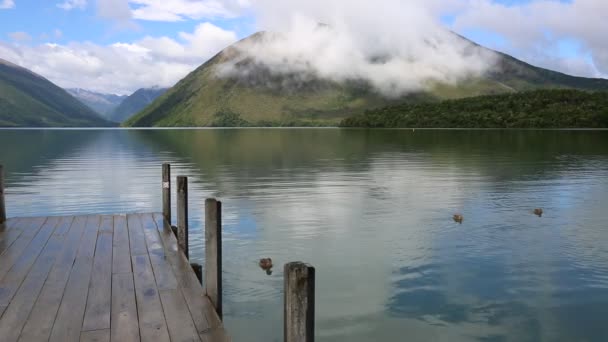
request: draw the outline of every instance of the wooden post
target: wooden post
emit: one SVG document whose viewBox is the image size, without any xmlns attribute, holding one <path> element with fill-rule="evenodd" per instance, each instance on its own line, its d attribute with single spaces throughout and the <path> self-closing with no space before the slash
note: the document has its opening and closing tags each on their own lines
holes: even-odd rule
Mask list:
<svg viewBox="0 0 608 342">
<path fill-rule="evenodd" d="M 188 260 L 189 258 L 188 231 L 188 196 L 187 177 L 181 176 L 177 176 L 177 222 L 178 232 L 177 237 L 179 249 L 182 250 Z"/>
<path fill-rule="evenodd" d="M 222 303 L 222 229 L 221 206 L 221 202 L 214 199 L 207 199 L 205 203 L 205 275 L 204 279 L 205 291 L 214 306 L 216 311 L 221 319 L 223 314 Z"/>
<path fill-rule="evenodd" d="M 197 263 L 191 263 L 191 266 L 199 281 L 202 285 L 202 265 L 201 265 Z"/>
<path fill-rule="evenodd" d="M 4 199 L 4 169 L 3 165 L 0 165 L 0 224 L 3 224 L 6 220 L 5 197 Z"/>
<path fill-rule="evenodd" d="M 285 264 L 284 274 L 284 342 L 314 342 L 315 301 L 315 268 L 309 265 L 299 262 Z"/>
<path fill-rule="evenodd" d="M 166 221 L 171 225 L 171 189 L 170 164 L 166 163 L 162 165 L 162 197 L 163 211 L 163 215 Z"/>
</svg>

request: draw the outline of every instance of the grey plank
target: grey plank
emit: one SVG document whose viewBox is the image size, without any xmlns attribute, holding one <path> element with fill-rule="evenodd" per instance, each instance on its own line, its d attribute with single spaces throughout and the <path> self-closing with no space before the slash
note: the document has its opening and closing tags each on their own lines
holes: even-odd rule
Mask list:
<svg viewBox="0 0 608 342">
<path fill-rule="evenodd" d="M 148 255 L 139 255 L 137 256 L 132 256 L 134 275 L 134 282 L 136 295 L 141 341 L 170 341 L 162 305 L 160 300 L 151 264 Z"/>
<path fill-rule="evenodd" d="M 80 342 L 110 342 L 110 330 L 108 329 L 103 329 L 105 330 L 100 330 L 83 332 L 81 333 Z"/>
<path fill-rule="evenodd" d="M 99 231 L 103 233 L 113 233 L 114 227 L 114 217 L 109 215 L 104 215 L 103 217 L 102 215 Z"/>
<path fill-rule="evenodd" d="M 113 234 L 106 229 L 109 227 L 105 227 L 105 232 L 100 231 L 97 238 L 92 275 L 90 284 L 82 331 L 110 329 L 111 305 L 112 275 L 112 254 Z"/>
<path fill-rule="evenodd" d="M 141 214 L 139 215 L 143 229 L 148 252 L 150 256 L 152 263 L 156 260 L 160 258 L 164 258 L 165 256 L 163 244 L 159 234 L 157 226 L 154 220 L 153 214 Z"/>
<path fill-rule="evenodd" d="M 64 236 L 69 232 L 73 219 L 73 217 L 59 217 L 59 222 L 54 231 L 53 235 Z"/>
<path fill-rule="evenodd" d="M 79 341 L 86 306 L 95 250 L 100 220 L 100 216 L 89 216 L 87 219 L 82 239 L 81 239 L 74 265 L 71 273 L 54 323 L 49 341 L 52 342 L 58 342 Z"/>
<path fill-rule="evenodd" d="M 113 253 L 112 274 L 123 273 L 132 273 L 129 242 L 129 237 L 126 218 L 125 216 L 114 216 Z"/>
<path fill-rule="evenodd" d="M 86 222 L 86 217 L 78 217 L 72 221 L 72 225 L 70 230 L 64 241 L 63 248 L 55 263 L 29 316 L 20 336 L 19 340 L 29 342 L 48 341 L 64 292 L 69 277 L 72 269 L 84 230 Z"/>
<path fill-rule="evenodd" d="M 198 332 L 202 333 L 214 328 L 218 328 L 222 326 L 221 320 L 215 311 L 209 299 L 205 294 L 188 261 L 182 253 L 177 250 L 177 241 L 166 221 L 163 219 L 162 215 L 155 214 L 154 217 L 157 224 L 160 235 L 165 247 L 165 252 L 178 284 L 179 289 L 184 297 Z"/>
<path fill-rule="evenodd" d="M 205 342 L 229 342 L 232 340 L 231 339 L 228 334 L 225 330 L 224 328 L 217 328 L 201 333 L 200 336 L 202 341 Z"/>
<path fill-rule="evenodd" d="M 19 219 L 9 219 L 4 225 L 0 225 L 0 255 L 4 253 L 4 251 L 10 247 L 12 243 L 16 241 L 18 237 L 22 234 L 23 230 L 18 228 Z"/>
<path fill-rule="evenodd" d="M 0 306 L 8 305 L 30 270 L 32 266 L 44 249 L 56 226 L 59 221 L 59 218 L 49 218 L 43 225 L 35 236 L 17 259 L 13 265 L 0 282 Z M 61 241 L 54 240 L 52 246 L 55 250 L 59 250 Z M 45 265 L 52 265 L 53 260 L 46 260 Z M 46 259 L 54 258 L 53 254 L 44 258 Z M 44 267 L 41 272 L 45 270 Z"/>
<path fill-rule="evenodd" d="M 128 227 L 129 239 L 131 255 L 138 255 L 147 254 L 147 250 L 143 230 L 139 216 L 140 215 L 127 215 Z"/>
<path fill-rule="evenodd" d="M 5 250 L 0 259 L 0 279 L 2 279 L 9 271 L 24 252 L 36 234 L 42 226 L 45 220 L 46 219 L 21 219 L 19 222 L 19 226 L 22 232 L 15 242 Z"/>
<path fill-rule="evenodd" d="M 140 341 L 139 328 L 133 276 L 131 273 L 121 273 L 112 275 L 112 304 L 111 327 L 111 340 L 118 342 L 136 342 Z"/>
<path fill-rule="evenodd" d="M 165 314 L 170 335 L 172 342 L 201 341 L 183 296 L 179 290 L 167 290 L 159 292 Z"/>
<path fill-rule="evenodd" d="M 152 266 L 158 290 L 169 290 L 178 288 L 177 280 L 174 274 L 171 266 L 168 261 L 163 257 L 152 261 Z"/>
<path fill-rule="evenodd" d="M 4 342 L 17 341 L 29 315 L 53 265 L 63 246 L 64 236 L 59 236 L 53 235 L 48 242 L 18 289 L 14 297 L 0 320 L 0 335 Z"/>
</svg>

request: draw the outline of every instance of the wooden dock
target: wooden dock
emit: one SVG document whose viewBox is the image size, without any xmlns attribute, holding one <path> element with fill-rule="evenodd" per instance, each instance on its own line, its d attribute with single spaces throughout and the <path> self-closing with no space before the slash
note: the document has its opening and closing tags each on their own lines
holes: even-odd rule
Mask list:
<svg viewBox="0 0 608 342">
<path fill-rule="evenodd" d="M 170 165 L 164 163 L 162 175 L 162 213 L 140 213 L 124 215 L 92 215 L 57 217 L 7 218 L 4 191 L 4 169 L 0 164 L 0 342 L 22 341 L 77 342 L 185 341 L 222 342 L 231 340 L 222 323 L 222 203 L 214 199 L 207 199 L 205 203 L 205 265 L 191 264 L 188 259 L 188 190 L 186 177 L 177 177 L 177 227 L 171 226 Z M 312 266 L 298 262 L 285 264 L 284 342 L 314 342 L 314 293 L 315 271 Z"/>
<path fill-rule="evenodd" d="M 228 340 L 220 319 L 184 254 L 178 252 L 177 241 L 169 225 L 160 214 L 137 214 L 133 215 L 26 218 L 9 219 L 0 231 L 0 313 L 0 340 L 5 341 L 199 341 L 211 342 Z"/>
</svg>

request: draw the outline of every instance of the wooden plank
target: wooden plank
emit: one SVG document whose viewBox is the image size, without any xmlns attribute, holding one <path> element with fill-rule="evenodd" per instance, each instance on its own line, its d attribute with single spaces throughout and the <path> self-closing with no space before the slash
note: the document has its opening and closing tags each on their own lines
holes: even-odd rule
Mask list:
<svg viewBox="0 0 608 342">
<path fill-rule="evenodd" d="M 170 170 L 171 168 L 170 164 L 166 163 L 162 165 L 162 192 L 163 214 L 166 221 L 171 222 L 171 174 Z"/>
<path fill-rule="evenodd" d="M 113 233 L 114 227 L 114 217 L 109 215 L 105 215 L 101 217 L 101 222 L 99 230 L 99 232 L 104 233 Z"/>
<path fill-rule="evenodd" d="M 178 290 L 167 290 L 160 292 L 160 295 L 167 322 L 169 333 L 171 337 L 171 341 L 201 341 L 185 301 L 182 293 Z"/>
<path fill-rule="evenodd" d="M 110 342 L 110 330 L 108 329 L 103 329 L 105 330 L 100 330 L 83 332 L 81 333 L 80 342 Z"/>
<path fill-rule="evenodd" d="M 202 333 L 221 326 L 221 321 L 210 301 L 208 297 L 204 295 L 204 291 L 194 273 L 188 261 L 182 253 L 178 252 L 177 241 L 169 226 L 162 218 L 162 216 L 155 214 L 154 218 L 165 247 L 167 258 L 178 283 L 178 287 L 184 297 L 198 332 Z"/>
<path fill-rule="evenodd" d="M 118 342 L 139 342 L 140 340 L 138 319 L 133 278 L 132 273 L 121 273 L 117 274 L 113 274 L 112 281 L 112 304 L 111 327 L 111 340 Z"/>
<path fill-rule="evenodd" d="M 0 306 L 8 305 L 26 277 L 32 266 L 46 246 L 59 220 L 58 218 L 49 218 L 40 229 L 38 233 L 31 241 L 0 282 Z M 51 254 L 49 256 L 45 256 L 41 272 L 45 271 L 46 264 L 50 268 L 54 260 L 55 255 Z M 54 240 L 52 246 L 56 252 L 60 249 L 61 240 Z"/>
<path fill-rule="evenodd" d="M 64 292 L 69 277 L 72 269 L 84 230 L 86 222 L 86 217 L 78 217 L 72 221 L 72 226 L 67 236 L 64 241 L 64 246 L 53 267 L 47 279 L 27 321 L 23 329 L 19 340 L 31 342 L 48 341 Z"/>
<path fill-rule="evenodd" d="M 134 275 L 134 281 L 137 304 L 141 341 L 170 341 L 166 322 L 156 284 L 151 264 L 148 255 L 132 256 Z"/>
<path fill-rule="evenodd" d="M 170 265 L 166 257 L 164 247 L 153 214 L 140 215 L 144 229 L 144 233 L 146 237 L 146 241 L 157 287 L 159 291 L 166 290 L 177 289 L 178 287 L 177 281 Z"/>
<path fill-rule="evenodd" d="M 108 231 L 106 226 L 105 231 L 98 234 L 93 265 L 93 271 L 90 284 L 82 331 L 110 329 L 111 305 L 112 277 L 112 267 L 113 233 Z"/>
<path fill-rule="evenodd" d="M 19 227 L 22 232 L 15 242 L 5 250 L 0 259 L 0 279 L 4 278 L 4 277 L 23 253 L 43 224 L 46 219 L 23 219 L 19 221 Z"/>
<path fill-rule="evenodd" d="M 53 235 L 62 236 L 66 236 L 69 231 L 71 227 L 73 219 L 73 217 L 59 217 L 59 222 L 54 231 Z"/>
<path fill-rule="evenodd" d="M 183 176 L 177 176 L 177 224 L 178 232 L 177 234 L 178 246 L 185 255 L 188 260 L 189 258 L 189 237 L 188 214 L 188 186 L 187 177 Z"/>
<path fill-rule="evenodd" d="M 2 224 L 6 222 L 7 218 L 5 205 L 4 188 L 4 166 L 0 164 L 0 224 Z"/>
<path fill-rule="evenodd" d="M 130 250 L 131 255 L 138 255 L 147 254 L 147 250 L 142 226 L 138 215 L 127 215 Z"/>
<path fill-rule="evenodd" d="M 52 342 L 75 341 L 79 341 L 86 306 L 95 250 L 100 220 L 100 216 L 88 216 L 86 224 L 72 271 L 69 277 L 65 292 L 54 323 L 49 341 Z"/>
<path fill-rule="evenodd" d="M 113 253 L 112 274 L 123 273 L 132 273 L 129 241 L 129 235 L 128 233 L 126 216 L 114 216 Z"/>
<path fill-rule="evenodd" d="M 19 223 L 19 219 L 9 219 L 4 225 L 0 225 L 0 256 L 16 241 L 21 234 L 22 234 L 23 230 L 18 228 Z"/>
<path fill-rule="evenodd" d="M 21 332 L 52 267 L 61 251 L 63 244 L 64 236 L 53 235 L 49 240 L 27 276 L 10 302 L 10 304 L 0 320 L 0 335 L 5 342 L 17 341 Z"/>
<path fill-rule="evenodd" d="M 216 328 L 200 334 L 200 337 L 203 342 L 229 342 L 232 340 L 231 339 L 228 334 L 225 330 L 224 328 Z"/>
</svg>

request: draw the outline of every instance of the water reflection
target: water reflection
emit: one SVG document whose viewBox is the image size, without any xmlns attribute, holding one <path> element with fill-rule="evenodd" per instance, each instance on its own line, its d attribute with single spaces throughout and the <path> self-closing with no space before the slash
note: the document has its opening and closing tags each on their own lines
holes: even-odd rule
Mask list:
<svg viewBox="0 0 608 342">
<path fill-rule="evenodd" d="M 605 204 L 608 199 L 608 132 L 524 131 L 380 131 L 310 130 L 0 131 L 0 160 L 8 169 L 8 211 L 11 216 L 53 214 L 159 211 L 161 162 L 172 162 L 172 174 L 190 177 L 191 255 L 197 262 L 203 257 L 202 210 L 206 196 L 219 196 L 224 202 L 224 284 L 226 324 L 237 341 L 282 341 L 282 266 L 286 261 L 305 260 L 317 267 L 317 324 L 319 341 L 398 341 L 406 337 L 413 341 L 577 340 L 602 341 L 608 331 L 602 324 L 602 308 L 608 306 L 608 234 L 605 228 Z M 260 270 L 259 261 L 271 255 L 274 266 L 271 276 Z M 542 219 L 531 214 L 532 209 L 543 207 Z M 454 224 L 453 213 L 463 214 L 462 224 Z"/>
</svg>

